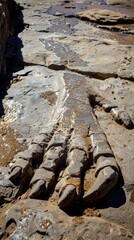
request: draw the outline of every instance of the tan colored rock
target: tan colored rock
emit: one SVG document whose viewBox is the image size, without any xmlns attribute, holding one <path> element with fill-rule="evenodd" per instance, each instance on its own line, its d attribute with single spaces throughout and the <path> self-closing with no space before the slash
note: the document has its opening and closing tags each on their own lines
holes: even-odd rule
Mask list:
<svg viewBox="0 0 134 240">
<path fill-rule="evenodd" d="M 104 23 L 126 23 L 131 21 L 131 23 L 134 22 L 134 17 L 132 17 L 126 14 L 124 14 L 120 12 L 113 11 L 105 9 L 99 9 L 95 8 L 97 9 L 92 9 L 82 12 L 77 13 L 76 16 L 82 18 L 88 19 L 90 21 Z"/>
</svg>

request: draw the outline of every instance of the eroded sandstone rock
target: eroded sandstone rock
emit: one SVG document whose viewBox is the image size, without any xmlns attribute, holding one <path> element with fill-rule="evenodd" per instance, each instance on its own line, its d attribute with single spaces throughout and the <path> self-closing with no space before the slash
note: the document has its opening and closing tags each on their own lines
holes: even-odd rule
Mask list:
<svg viewBox="0 0 134 240">
<path fill-rule="evenodd" d="M 99 9 L 91 9 L 87 11 L 78 13 L 75 15 L 81 18 L 83 18 L 94 22 L 103 23 L 113 23 L 111 24 L 120 23 L 133 23 L 134 21 L 134 17 L 132 17 L 126 14 L 124 14 L 120 12 L 116 11 L 116 12 L 111 10 L 105 9 L 101 9 L 97 8 Z"/>
</svg>

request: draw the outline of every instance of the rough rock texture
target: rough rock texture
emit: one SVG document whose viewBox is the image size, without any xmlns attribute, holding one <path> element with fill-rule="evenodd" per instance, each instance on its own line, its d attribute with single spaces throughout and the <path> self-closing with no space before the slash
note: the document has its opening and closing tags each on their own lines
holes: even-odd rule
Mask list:
<svg viewBox="0 0 134 240">
<path fill-rule="evenodd" d="M 122 16 L 122 11 L 133 19 L 133 2 L 129 0 L 129 6 L 119 1 L 72 1 L 52 0 L 47 1 L 18 0 L 19 5 L 15 5 L 16 17 L 16 29 L 14 37 L 9 39 L 9 48 L 5 49 L 9 64 L 9 83 L 6 87 L 0 107 L 4 113 L 0 122 L 0 198 L 1 206 L 0 239 L 61 239 L 66 240 L 75 239 L 79 240 L 92 239 L 134 239 L 134 157 L 133 129 L 134 119 L 134 92 L 133 88 L 134 72 L 134 59 L 133 55 L 134 49 L 133 23 L 124 23 L 125 18 L 119 23 L 111 24 L 113 17 L 109 15 L 108 26 L 96 20 L 94 24 L 88 20 L 75 17 L 79 13 L 91 9 L 104 10 L 117 12 Z M 117 3 L 122 8 L 117 11 Z"/>
<path fill-rule="evenodd" d="M 106 220 L 102 218 L 96 216 L 99 215 L 99 211 L 88 210 L 83 216 L 79 216 L 71 217 L 67 219 L 65 213 L 58 209 L 53 205 L 45 203 L 39 200 L 21 200 L 13 207 L 12 205 L 6 213 L 6 223 L 8 223 L 7 228 L 2 230 L 5 231 L 5 236 L 9 239 L 52 239 L 56 239 L 60 240 L 61 239 L 65 240 L 74 239 L 81 240 L 89 238 L 90 239 L 103 239 L 104 237 L 107 239 L 133 239 L 132 233 L 123 226 L 118 225 L 111 221 Z M 8 238 L 8 234 L 10 235 Z"/>
<path fill-rule="evenodd" d="M 130 23 L 134 22 L 134 18 L 130 16 L 119 12 L 115 12 L 110 10 L 104 9 L 90 9 L 90 10 L 83 12 L 78 13 L 75 15 L 81 18 L 87 19 L 94 22 L 103 23 L 114 23 L 112 24 L 119 23 Z"/>
</svg>

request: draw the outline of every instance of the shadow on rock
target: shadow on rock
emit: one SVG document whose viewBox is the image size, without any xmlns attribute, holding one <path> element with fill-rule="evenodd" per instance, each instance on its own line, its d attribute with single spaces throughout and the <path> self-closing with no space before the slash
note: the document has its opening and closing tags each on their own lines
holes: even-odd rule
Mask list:
<svg viewBox="0 0 134 240">
<path fill-rule="evenodd" d="M 125 204 L 126 202 L 126 196 L 125 192 L 123 188 L 124 182 L 123 178 L 121 174 L 121 171 L 120 173 L 120 177 L 118 182 L 116 186 L 109 192 L 105 198 L 101 200 L 98 204 L 95 205 L 96 208 L 103 209 L 111 207 L 114 208 L 118 208 Z"/>
<path fill-rule="evenodd" d="M 5 69 L 1 74 L 0 93 L 0 118 L 4 113 L 4 108 L 2 103 L 2 99 L 4 98 L 7 93 L 7 89 L 9 88 L 13 77 L 13 73 L 22 69 L 23 69 L 23 64 L 22 66 L 23 59 L 21 49 L 23 46 L 21 39 L 18 36 L 19 33 L 22 32 L 25 26 L 23 19 L 22 9 L 18 4 L 13 1 L 12 2 L 10 11 L 10 21 L 9 32 L 9 36 L 6 43 L 6 46 L 4 54 L 4 69 Z"/>
</svg>

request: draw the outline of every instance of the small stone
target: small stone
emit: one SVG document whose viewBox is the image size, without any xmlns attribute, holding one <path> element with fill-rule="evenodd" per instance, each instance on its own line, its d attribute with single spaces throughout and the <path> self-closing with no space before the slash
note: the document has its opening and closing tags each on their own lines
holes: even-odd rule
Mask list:
<svg viewBox="0 0 134 240">
<path fill-rule="evenodd" d="M 125 128 L 126 127 L 128 129 L 132 129 L 133 128 L 133 124 L 131 119 L 127 112 L 123 111 L 122 110 L 119 114 L 119 116 Z"/>
<path fill-rule="evenodd" d="M 59 12 L 57 12 L 53 15 L 58 16 L 62 16 L 63 14 Z"/>
<path fill-rule="evenodd" d="M 98 211 L 96 214 L 97 217 L 101 217 L 101 213 Z"/>
<path fill-rule="evenodd" d="M 133 123 L 130 117 L 126 111 L 117 109 L 115 108 L 113 108 L 110 112 L 114 120 L 119 124 L 123 124 L 124 127 L 128 129 L 132 129 L 133 127 Z"/>
</svg>

